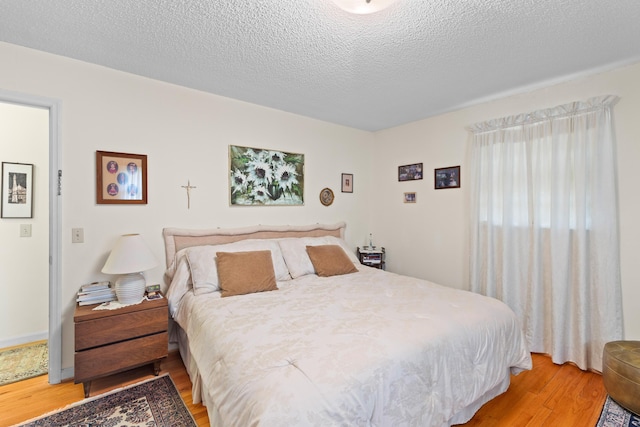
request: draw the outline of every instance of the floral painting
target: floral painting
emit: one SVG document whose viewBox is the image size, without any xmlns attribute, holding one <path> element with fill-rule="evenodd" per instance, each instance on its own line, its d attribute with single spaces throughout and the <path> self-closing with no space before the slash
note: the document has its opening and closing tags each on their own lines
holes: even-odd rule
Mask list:
<svg viewBox="0 0 640 427">
<path fill-rule="evenodd" d="M 230 205 L 303 205 L 304 171 L 304 155 L 273 150 L 237 146 L 229 145 L 230 163 Z"/>
</svg>

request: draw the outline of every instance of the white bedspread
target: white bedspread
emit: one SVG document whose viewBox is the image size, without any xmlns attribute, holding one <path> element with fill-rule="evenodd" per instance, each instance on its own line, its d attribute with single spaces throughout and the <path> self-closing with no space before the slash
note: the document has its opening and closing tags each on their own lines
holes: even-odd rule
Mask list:
<svg viewBox="0 0 640 427">
<path fill-rule="evenodd" d="M 519 323 L 511 310 L 499 300 L 361 266 L 359 273 L 323 278 L 311 275 L 287 282 L 278 282 L 278 291 L 222 298 L 216 293 L 195 296 L 189 292 L 182 300 L 175 318 L 188 333 L 191 353 L 202 381 L 203 396 L 212 418 L 226 426 L 441 426 L 467 421 L 482 403 L 505 390 L 511 373 L 531 368 L 531 359 Z"/>
</svg>

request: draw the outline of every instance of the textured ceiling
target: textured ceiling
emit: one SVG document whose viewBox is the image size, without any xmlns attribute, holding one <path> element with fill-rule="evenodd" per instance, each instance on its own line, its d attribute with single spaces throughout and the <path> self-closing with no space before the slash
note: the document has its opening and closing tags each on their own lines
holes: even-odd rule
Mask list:
<svg viewBox="0 0 640 427">
<path fill-rule="evenodd" d="M 565 78 L 578 72 L 640 61 L 640 0 L 399 0 L 386 10 L 370 15 L 350 15 L 329 0 L 4 0 L 0 1 L 0 40 L 302 115 L 357 128 L 374 131 L 421 119 L 526 87 Z"/>
</svg>

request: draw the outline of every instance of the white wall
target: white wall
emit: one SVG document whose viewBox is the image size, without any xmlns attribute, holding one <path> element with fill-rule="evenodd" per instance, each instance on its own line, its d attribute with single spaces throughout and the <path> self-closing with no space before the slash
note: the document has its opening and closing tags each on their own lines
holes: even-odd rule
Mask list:
<svg viewBox="0 0 640 427">
<path fill-rule="evenodd" d="M 485 103 L 380 132 L 375 134 L 376 155 L 374 165 L 377 197 L 373 220 L 373 229 L 379 243 L 386 247 L 389 269 L 454 287 L 468 289 L 468 238 L 467 231 L 469 222 L 467 200 L 469 185 L 467 178 L 466 155 L 469 136 L 464 127 L 477 122 L 555 106 L 604 94 L 613 94 L 622 97 L 614 109 L 618 151 L 620 214 L 621 260 L 624 326 L 627 339 L 640 339 L 640 311 L 636 306 L 640 298 L 640 269 L 637 264 L 640 251 L 640 198 L 637 193 L 640 175 L 640 63 L 622 68 Z M 461 165 L 462 188 L 458 189 L 434 190 L 433 169 Z M 397 165 L 424 162 L 425 177 L 422 181 L 397 182 Z M 402 204 L 402 194 L 406 191 L 417 191 L 417 204 Z"/>
<path fill-rule="evenodd" d="M 32 200 L 33 218 L 0 218 L 0 289 L 0 340 L 0 348 L 47 338 L 48 324 L 48 243 L 49 239 L 48 184 L 48 157 L 49 143 L 48 110 L 0 102 L 0 162 L 21 163 L 29 163 L 34 165 L 33 186 L 34 191 Z M 20 237 L 20 224 L 31 225 L 32 237 Z"/>
<path fill-rule="evenodd" d="M 63 174 L 62 229 L 63 369 L 73 366 L 73 325 L 74 297 L 81 283 L 110 278 L 99 273 L 119 234 L 140 232 L 161 263 L 164 259 L 164 247 L 161 237 L 162 227 L 214 228 L 255 224 L 297 224 L 347 222 L 347 239 L 354 247 L 362 242 L 369 228 L 366 222 L 371 194 L 370 190 L 372 155 L 369 150 L 372 136 L 368 133 L 152 80 L 101 67 L 0 42 L 0 55 L 3 59 L 0 75 L 1 89 L 61 100 L 61 149 Z M 230 207 L 228 193 L 228 148 L 230 144 L 282 150 L 305 154 L 305 205 L 301 207 Z M 148 158 L 148 205 L 97 205 L 95 201 L 95 150 L 146 154 Z M 355 191 L 351 194 L 339 192 L 342 172 L 354 174 Z M 324 208 L 319 201 L 319 191 L 326 186 L 332 188 L 336 197 L 333 205 Z M 84 227 L 85 244 L 71 244 L 71 228 Z M 163 265 L 147 273 L 148 282 L 162 282 Z M 187 209 L 186 193 L 182 187 L 188 180 L 197 188 L 191 191 L 191 209 Z"/>
</svg>

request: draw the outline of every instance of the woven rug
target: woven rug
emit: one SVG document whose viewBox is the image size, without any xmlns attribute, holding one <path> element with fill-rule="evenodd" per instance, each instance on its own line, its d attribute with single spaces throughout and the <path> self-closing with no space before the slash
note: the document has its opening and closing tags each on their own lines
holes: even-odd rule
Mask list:
<svg viewBox="0 0 640 427">
<path fill-rule="evenodd" d="M 168 374 L 161 376 L 75 403 L 63 409 L 26 422 L 18 426 L 105 426 L 114 427 L 118 426 L 173 427 L 198 427 Z"/>
<path fill-rule="evenodd" d="M 29 378 L 45 374 L 48 372 L 48 349 L 47 342 L 40 342 L 33 345 L 28 345 L 2 351 L 0 351 L 0 385 L 3 385 Z"/>
<path fill-rule="evenodd" d="M 608 396 L 607 397 L 596 427 L 635 427 L 640 426 L 640 417 L 624 409 Z"/>
</svg>

